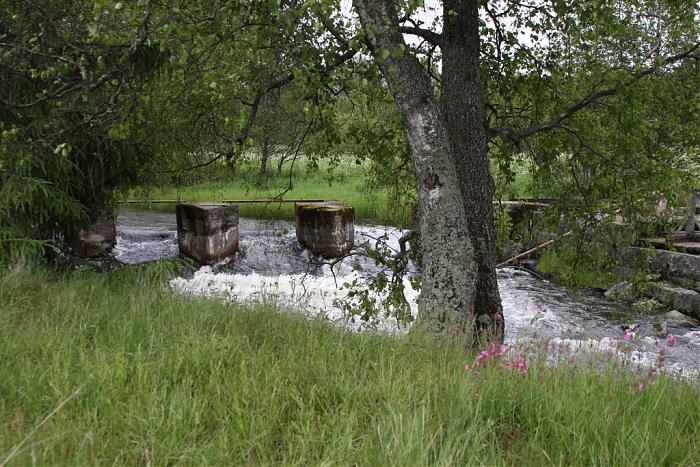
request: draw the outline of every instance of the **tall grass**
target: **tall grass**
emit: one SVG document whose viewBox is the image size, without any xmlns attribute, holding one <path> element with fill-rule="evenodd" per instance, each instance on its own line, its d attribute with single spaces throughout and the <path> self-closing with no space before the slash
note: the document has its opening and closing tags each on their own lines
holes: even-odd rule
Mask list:
<svg viewBox="0 0 700 467">
<path fill-rule="evenodd" d="M 179 186 L 169 183 L 147 190 L 133 190 L 128 196 L 133 199 L 173 199 L 185 201 L 216 201 L 228 199 L 268 199 L 282 195 L 288 199 L 320 199 L 345 201 L 355 209 L 356 219 L 363 222 L 408 226 L 412 219 L 409 206 L 395 198 L 388 188 L 375 188 L 368 190 L 366 182 L 366 167 L 352 163 L 342 162 L 333 165 L 322 161 L 319 167 L 311 167 L 304 161 L 299 161 L 293 166 L 291 178 L 288 165 L 281 174 L 277 174 L 273 168 L 266 178 L 261 178 L 256 166 L 242 164 L 234 175 L 220 175 L 214 178 L 197 177 Z M 272 219 L 294 219 L 293 204 L 287 203 L 257 203 L 255 204 L 241 204 L 239 208 L 242 216 L 248 217 Z M 174 211 L 174 206 L 152 204 L 143 206 L 149 209 Z"/>
<path fill-rule="evenodd" d="M 11 460 L 10 464 L 303 464 L 422 465 L 426 464 L 529 465 L 691 465 L 700 463 L 700 395 L 696 387 L 660 378 L 640 393 L 634 389 L 634 376 L 547 367 L 534 362 L 525 375 L 487 366 L 478 377 L 463 367 L 474 355 L 416 338 L 347 333 L 320 321 L 311 321 L 264 305 L 236 306 L 173 295 L 152 267 L 60 277 L 43 271 L 17 270 L 0 279 L 0 462 L 47 415 L 79 387 L 84 389 L 35 432 Z"/>
</svg>

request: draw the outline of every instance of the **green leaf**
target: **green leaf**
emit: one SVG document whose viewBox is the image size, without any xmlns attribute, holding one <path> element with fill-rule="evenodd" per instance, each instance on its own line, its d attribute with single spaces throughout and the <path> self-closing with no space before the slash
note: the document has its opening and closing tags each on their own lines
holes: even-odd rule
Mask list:
<svg viewBox="0 0 700 467">
<path fill-rule="evenodd" d="M 375 56 L 378 62 L 382 63 L 383 62 L 391 56 L 391 52 L 388 49 L 380 47 L 375 50 Z"/>
</svg>

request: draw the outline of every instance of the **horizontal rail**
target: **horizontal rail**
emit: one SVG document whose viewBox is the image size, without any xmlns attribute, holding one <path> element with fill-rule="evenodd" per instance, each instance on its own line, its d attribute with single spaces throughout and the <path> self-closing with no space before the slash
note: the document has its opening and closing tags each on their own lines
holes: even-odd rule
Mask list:
<svg viewBox="0 0 700 467">
<path fill-rule="evenodd" d="M 116 201 L 120 204 L 171 204 L 190 203 L 188 202 L 203 204 L 212 203 L 210 204 L 219 203 L 235 204 L 258 203 L 274 203 L 319 202 L 325 202 L 330 200 L 318 199 L 276 199 L 247 200 L 231 200 L 209 201 L 198 201 L 176 200 L 130 200 Z"/>
<path fill-rule="evenodd" d="M 496 200 L 492 202 L 495 204 L 509 206 L 522 206 L 545 207 L 549 207 L 553 203 L 548 203 L 536 201 L 519 201 L 517 200 L 499 201 Z"/>
</svg>

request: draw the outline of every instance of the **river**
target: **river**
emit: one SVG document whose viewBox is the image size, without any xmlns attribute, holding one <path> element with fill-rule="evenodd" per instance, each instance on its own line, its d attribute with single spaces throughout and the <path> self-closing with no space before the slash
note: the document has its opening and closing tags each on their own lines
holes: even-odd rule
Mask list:
<svg viewBox="0 0 700 467">
<path fill-rule="evenodd" d="M 170 283 L 174 291 L 187 294 L 210 296 L 229 301 L 244 302 L 265 300 L 311 316 L 320 316 L 358 331 L 404 332 L 407 328 L 392 317 L 381 316 L 369 322 L 350 318 L 337 301 L 346 301 L 349 290 L 364 288 L 367 280 L 383 270 L 364 255 L 351 256 L 332 266 L 320 258 L 315 258 L 297 242 L 293 223 L 286 221 L 255 220 L 242 218 L 239 223 L 240 242 L 239 251 L 227 261 L 213 266 L 202 267 L 189 276 L 174 278 Z M 651 327 L 655 317 L 622 318 L 625 310 L 620 303 L 612 302 L 593 292 L 573 292 L 517 268 L 505 268 L 498 271 L 498 282 L 504 310 L 507 343 L 545 340 L 570 349 L 589 349 L 610 353 L 619 353 L 623 336 L 622 325 L 634 327 L 634 338 L 625 357 L 643 366 L 653 365 L 662 347 L 668 358 L 664 365 L 666 371 L 695 379 L 700 373 L 700 328 L 668 327 L 676 340 L 673 348 L 668 348 L 667 339 L 655 337 Z M 133 263 L 178 256 L 175 214 L 130 210 L 120 210 L 117 221 L 118 239 L 112 255 L 121 262 Z M 374 246 L 378 241 L 388 248 L 398 248 L 398 240 L 403 232 L 393 227 L 355 225 L 355 245 L 368 241 Z M 415 316 L 417 293 L 405 279 L 405 295 Z M 411 264 L 409 270 L 414 274 L 419 271 Z"/>
</svg>

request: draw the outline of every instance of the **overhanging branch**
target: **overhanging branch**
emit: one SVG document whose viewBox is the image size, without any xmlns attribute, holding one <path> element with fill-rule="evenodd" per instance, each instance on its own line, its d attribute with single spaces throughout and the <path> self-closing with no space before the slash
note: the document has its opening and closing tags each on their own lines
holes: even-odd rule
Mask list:
<svg viewBox="0 0 700 467">
<path fill-rule="evenodd" d="M 576 113 L 603 98 L 614 95 L 652 74 L 662 67 L 681 61 L 688 58 L 699 59 L 695 53 L 700 47 L 700 42 L 695 44 L 686 51 L 667 58 L 656 65 L 647 68 L 635 74 L 625 82 L 620 85 L 600 90 L 593 90 L 577 102 L 546 122 L 534 125 L 530 127 L 520 130 L 509 127 L 497 127 L 488 129 L 489 136 L 491 139 L 497 136 L 510 141 L 517 145 L 524 139 L 534 134 L 552 129 L 559 128 L 564 121 L 568 119 Z"/>
</svg>

